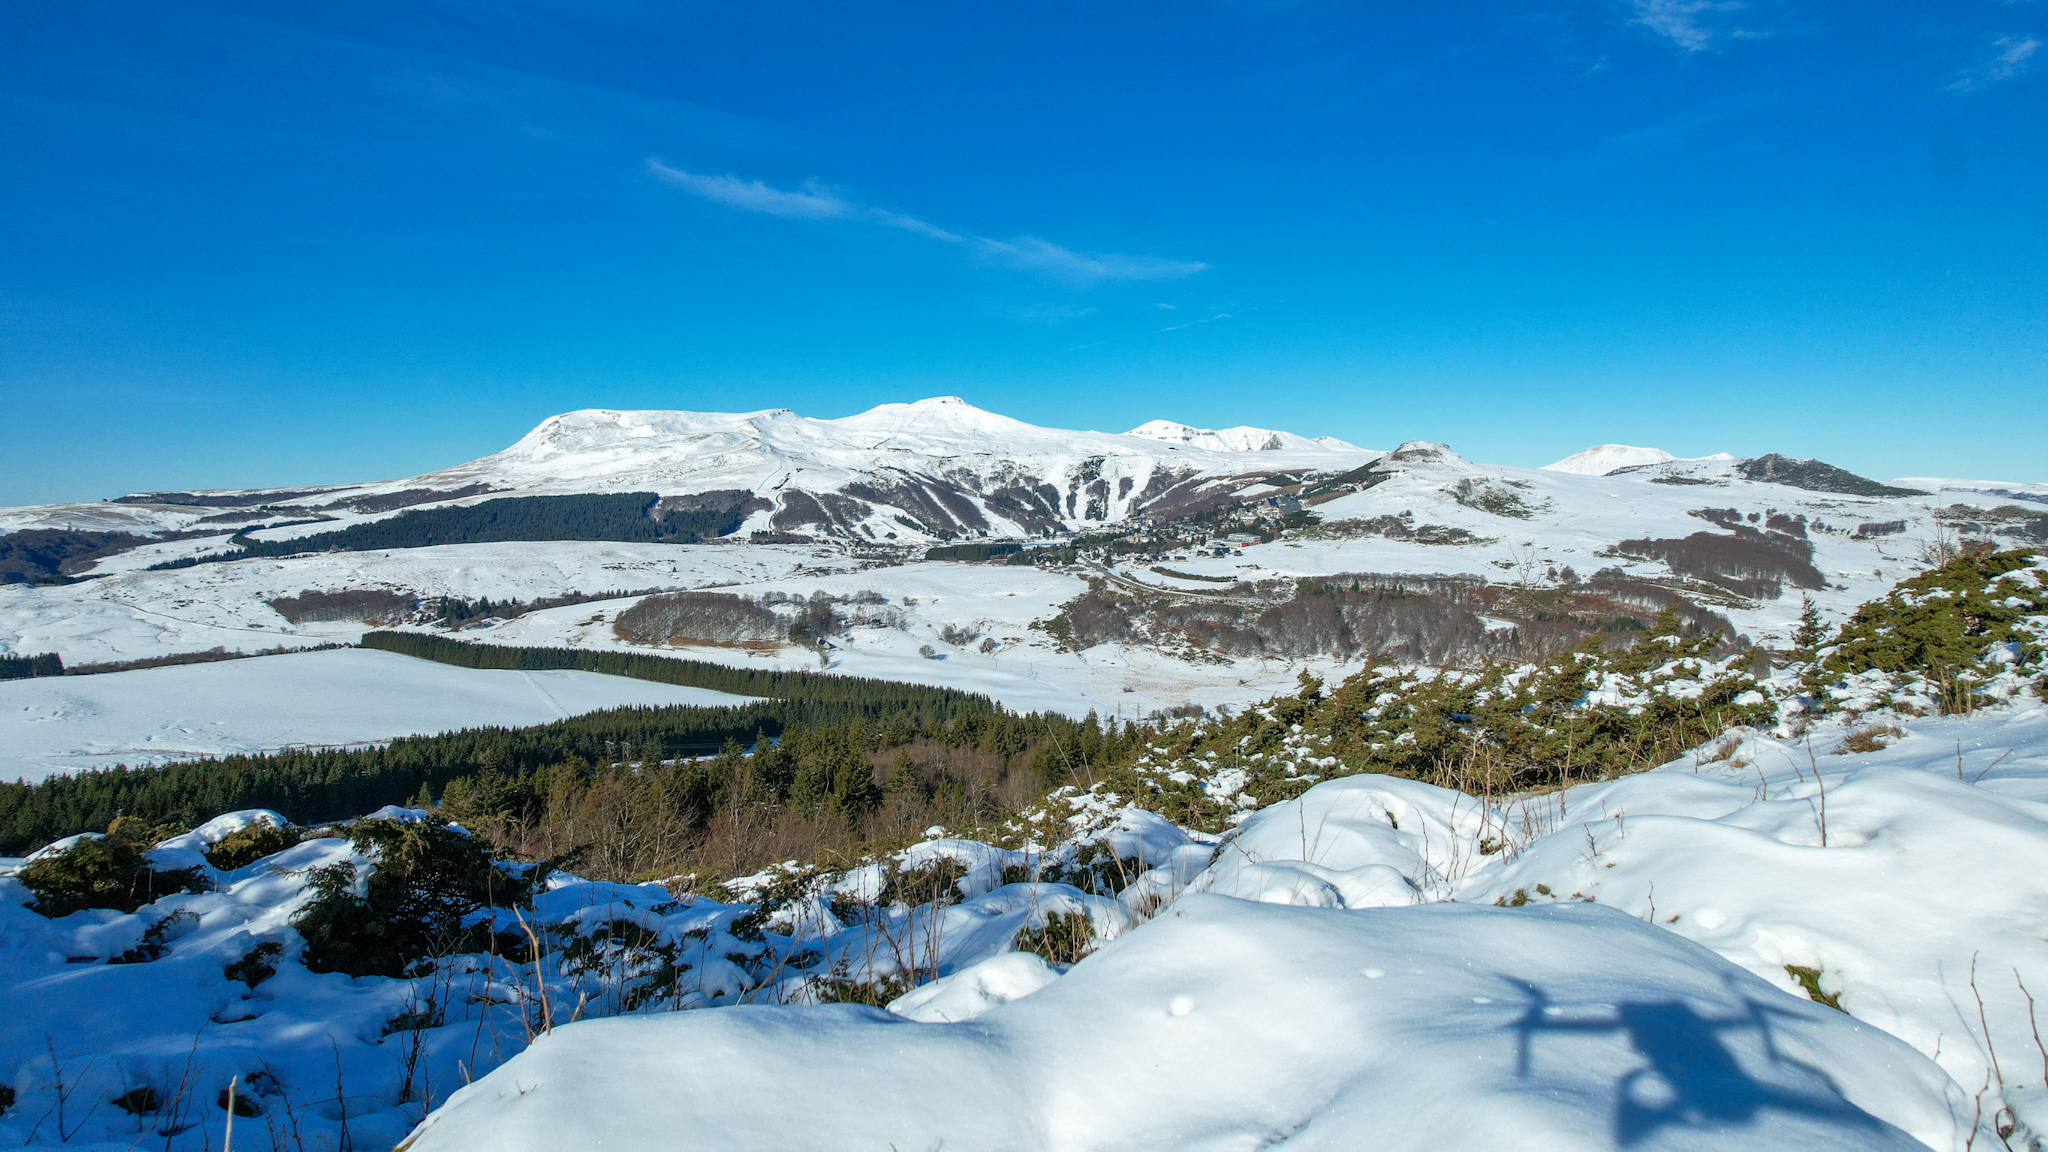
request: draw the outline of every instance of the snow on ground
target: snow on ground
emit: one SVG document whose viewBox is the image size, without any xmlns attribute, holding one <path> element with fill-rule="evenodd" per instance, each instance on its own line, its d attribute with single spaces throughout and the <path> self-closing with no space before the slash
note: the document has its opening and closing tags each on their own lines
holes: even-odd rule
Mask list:
<svg viewBox="0 0 2048 1152">
<path fill-rule="evenodd" d="M 1836 754 L 1851 720 L 1824 720 L 1802 739 L 1744 731 L 1658 770 L 1526 799 L 1479 798 L 1395 777 L 1347 776 L 1257 813 L 1218 845 L 1135 811 L 1101 834 L 1150 869 L 1114 898 L 1003 878 L 1030 854 L 940 838 L 901 853 L 902 867 L 955 859 L 966 869 L 952 907 L 874 909 L 842 923 L 843 899 L 874 899 L 885 877 L 869 865 L 778 912 L 764 942 L 731 935 L 743 906 L 563 877 L 531 916 L 571 937 L 624 921 L 673 952 L 681 977 L 636 1009 L 558 1028 L 520 1056 L 540 988 L 595 1017 L 623 1012 L 622 959 L 541 974 L 485 957 L 447 961 L 419 981 L 306 974 L 288 918 L 304 898 L 303 869 L 348 856 L 346 841 L 317 839 L 129 915 L 85 911 L 53 922 L 23 909 L 19 883 L 0 875 L 0 992 L 20 1009 L 0 1045 L 19 1103 L 0 1119 L 0 1137 L 52 1144 L 57 1079 L 67 1084 L 75 1139 L 128 1144 L 165 1123 L 104 1104 L 137 1085 L 187 1090 L 184 1117 L 212 1127 L 147 1140 L 177 1152 L 209 1145 L 222 1117 L 211 1097 L 229 1075 L 264 1073 L 249 1148 L 294 1108 L 309 1148 L 396 1142 L 432 1102 L 473 1077 L 420 1131 L 414 1149 L 749 1147 L 1304 1148 L 1988 1148 L 2048 1129 L 2048 1092 L 2025 992 L 2048 989 L 2040 910 L 2048 905 L 2048 711 L 2033 702 L 1952 718 L 1897 719 L 1904 734 L 1874 752 Z M 882 1010 L 807 1004 L 802 964 L 855 975 L 920 967 L 941 978 Z M 1084 913 L 1108 944 L 1069 970 L 1010 952 L 1016 932 L 1063 911 Z M 282 945 L 277 977 L 251 990 L 221 971 L 264 939 Z M 166 922 L 162 959 L 102 964 Z M 1802 968 L 1843 1011 L 1814 1002 L 1786 966 Z M 389 1024 L 432 1004 L 441 1023 L 419 1030 Z"/>
<path fill-rule="evenodd" d="M 1047 572 L 1019 566 L 914 563 L 891 567 L 852 557 L 839 545 L 500 543 L 249 560 L 150 573 L 145 564 L 216 547 L 211 538 L 150 545 L 101 563 L 99 577 L 67 586 L 0 586 L 0 653 L 58 652 L 72 665 L 222 648 L 245 652 L 357 638 L 365 625 L 329 622 L 292 626 L 265 601 L 310 590 L 389 589 L 413 595 L 525 600 L 657 588 L 718 588 L 750 593 L 876 592 L 901 614 L 900 628 L 859 628 L 830 655 L 828 670 L 985 691 L 1012 709 L 1139 716 L 1185 703 L 1241 706 L 1289 684 L 1302 662 L 1247 659 L 1207 661 L 1114 644 L 1066 654 L 1030 626 L 1085 590 L 1084 572 Z M 1463 574 L 1497 581 L 1547 582 L 1549 569 L 1571 567 L 1583 578 L 1610 566 L 1647 580 L 1670 579 L 1665 564 L 1622 557 L 1613 548 L 1622 539 L 1682 537 L 1714 528 L 1693 513 L 1705 507 L 1805 516 L 1825 586 L 1810 593 L 1825 617 L 1835 621 L 1922 567 L 1921 550 L 1944 531 L 1934 511 L 1953 503 L 1993 507 L 2031 498 L 2033 487 L 1945 481 L 1932 496 L 1869 498 L 1819 493 L 1741 479 L 1727 460 L 1682 461 L 1684 476 L 1599 476 L 1474 464 L 1439 446 L 1409 446 L 1379 465 L 1396 473 L 1382 484 L 1315 505 L 1324 526 L 1268 544 L 1164 563 L 1179 571 L 1252 580 L 1356 572 Z M 887 453 L 932 434 L 987 448 L 1014 431 L 1001 418 L 910 406 L 860 433 L 848 453 Z M 462 635 L 487 642 L 625 647 L 609 630 L 625 601 L 569 606 Z M 652 467 L 654 439 L 631 437 L 583 461 L 580 437 L 610 428 L 611 413 L 596 431 L 556 427 L 557 437 L 510 454 L 580 475 L 601 463 Z M 1752 641 L 1784 646 L 1798 618 L 1803 591 L 1789 586 L 1775 601 L 1710 600 Z M 1417 525 L 1439 525 L 1471 532 L 1474 543 L 1441 546 L 1361 534 L 1357 524 L 1404 513 Z M 684 655 L 729 663 L 816 668 L 810 655 L 794 647 L 776 655 L 693 648 Z M 1133 585 L 1200 591 L 1205 587 L 1154 573 L 1149 562 L 1119 566 L 1117 576 Z M 1526 516 L 1485 511 L 1460 484 L 1519 503 Z M 65 514 L 130 516 L 131 505 L 82 505 Z M 978 639 L 957 647 L 939 635 L 944 626 L 969 629 Z M 1341 673 L 1334 661 L 1309 661 L 1318 674 Z M 1863 525 L 1885 526 L 1886 532 L 1858 536 Z M 980 638 L 996 639 L 998 648 L 983 654 Z M 780 428 L 787 413 L 761 416 Z"/>
<path fill-rule="evenodd" d="M 856 627 L 834 641 L 824 671 L 984 692 L 1010 709 L 1139 718 L 1182 703 L 1239 707 L 1290 688 L 1303 661 L 1248 659 L 1225 665 L 1193 663 L 1141 647 L 1103 645 L 1080 652 L 1063 652 L 1033 623 L 1056 615 L 1064 602 L 1087 591 L 1082 577 L 1028 566 L 986 566 L 930 562 L 792 579 L 772 578 L 734 585 L 720 590 L 752 595 L 776 592 L 846 596 L 869 591 L 881 593 L 902 618 L 899 626 Z M 468 637 L 499 644 L 648 650 L 617 638 L 611 627 L 618 613 L 633 600 L 535 612 Z M 728 664 L 818 670 L 818 658 L 799 648 L 751 654 L 712 646 L 674 649 L 676 655 Z M 950 627 L 975 637 L 961 644 L 948 643 L 940 631 Z M 1334 660 L 1308 663 L 1322 673 L 1341 667 Z M 981 643 L 993 639 L 997 647 L 984 654 Z"/>
<path fill-rule="evenodd" d="M 139 535 L 150 535 L 189 528 L 212 509 L 170 505 L 95 502 L 0 508 L 0 533 L 28 530 L 56 530 L 129 533 Z"/>
<path fill-rule="evenodd" d="M 1670 453 L 1662 449 L 1614 444 L 1602 444 L 1583 449 L 1548 465 L 1543 466 L 1544 470 L 1594 476 L 1604 475 L 1619 468 L 1668 462 L 1676 458 Z"/>
<path fill-rule="evenodd" d="M 724 693 L 575 671 L 526 672 L 464 669 L 371 650 L 331 650 L 85 676 L 0 681 L 0 778 L 37 780 L 68 771 L 303 746 L 356 744 L 467 727 L 534 725 L 601 709 L 633 705 L 721 705 L 747 699 Z"/>
<path fill-rule="evenodd" d="M 1663 769 L 1505 804 L 1492 804 L 1416 782 L 1372 776 L 1341 778 L 1252 816 L 1200 883 L 1211 890 L 1282 902 L 1352 907 L 1415 899 L 1541 905 L 1595 901 L 1695 941 L 1769 982 L 1797 992 L 1786 965 L 1815 970 L 1820 987 L 1857 1018 L 1909 1042 L 1995 1111 L 1999 1081 L 2038 1132 L 2048 1129 L 2048 1054 L 2035 1045 L 2025 989 L 2048 989 L 2048 955 L 2041 942 L 2041 910 L 2048 907 L 2048 709 L 2034 706 L 1969 717 L 1904 721 L 1900 738 L 1878 752 L 1837 753 L 1850 722 L 1832 721 L 1802 741 L 1746 732 Z M 1412 898 L 1388 878 L 1408 877 Z"/>
<path fill-rule="evenodd" d="M 1590 906 L 1508 910 L 1452 906 L 1359 912 L 1280 907 L 1195 895 L 1041 990 L 962 1024 L 916 1024 L 874 1008 L 749 1008 L 600 1021 L 561 1030 L 452 1098 L 415 1136 L 415 1152 L 455 1149 L 666 1148 L 679 1142 L 722 1149 L 851 1148 L 1099 1149 L 1704 1148 L 1900 1149 L 1960 1146 L 1968 1110 L 1936 1067 L 1881 1033 L 1777 992 L 1694 945 L 1614 911 Z"/>
<path fill-rule="evenodd" d="M 1933 512 L 1955 503 L 1989 508 L 2012 501 L 1992 491 L 1945 490 L 1933 496 L 1875 498 L 1816 492 L 1740 479 L 1732 474 L 1696 483 L 1662 484 L 1639 475 L 1595 476 L 1472 463 L 1444 449 L 1393 463 L 1399 474 L 1371 488 L 1316 505 L 1324 530 L 1238 550 L 1223 558 L 1193 558 L 1172 565 L 1188 572 L 1255 579 L 1355 572 L 1463 574 L 1504 582 L 1525 580 L 1547 585 L 1547 570 L 1570 566 L 1583 578 L 1610 566 L 1642 579 L 1670 580 L 1663 562 L 1633 559 L 1613 552 L 1619 540 L 1681 537 L 1717 529 L 1691 513 L 1704 508 L 1733 508 L 1742 515 L 1797 514 L 1827 526 L 1807 533 L 1826 586 L 1809 593 L 1826 618 L 1834 622 L 1927 566 L 1919 553 L 1941 533 Z M 1755 642 L 1784 646 L 1798 620 L 1805 590 L 1788 585 L 1775 601 L 1710 603 Z M 1485 542 L 1462 545 L 1429 545 L 1406 540 L 1345 536 L 1342 523 L 1405 513 L 1415 523 L 1464 529 Z M 1521 503 L 1527 517 L 1497 515 L 1460 502 L 1455 488 L 1466 481 Z M 1856 538 L 1862 524 L 1904 524 L 1887 534 Z"/>
<path fill-rule="evenodd" d="M 488 597 L 497 601 L 656 588 L 699 588 L 860 568 L 862 563 L 833 548 L 790 546 L 699 547 L 592 542 L 472 544 L 250 560 L 162 571 L 128 571 L 63 586 L 0 585 L 0 653 L 59 652 L 68 664 L 128 660 L 222 647 L 242 651 L 356 638 L 366 629 L 361 624 L 291 624 L 266 602 L 310 590 L 387 589 L 422 596 Z"/>
<path fill-rule="evenodd" d="M 502 601 L 653 588 L 700 588 L 748 594 L 881 593 L 902 616 L 901 628 L 857 628 L 830 653 L 826 671 L 983 691 L 1015 710 L 1138 716 L 1186 702 L 1236 706 L 1266 698 L 1290 685 L 1300 662 L 1247 660 L 1226 666 L 1193 663 L 1144 649 L 1105 646 L 1082 653 L 1062 653 L 1032 622 L 1049 618 L 1087 587 L 1081 577 L 1032 567 L 922 563 L 875 567 L 833 548 L 778 545 L 700 546 L 561 542 L 482 544 L 239 561 L 157 572 L 129 571 L 67 586 L 0 586 L 0 652 L 60 652 L 68 663 L 122 660 L 223 648 L 247 651 L 357 639 L 370 626 L 343 622 L 291 624 L 266 601 L 310 590 L 389 588 L 425 598 L 445 595 Z M 622 641 L 611 630 L 619 612 L 636 601 L 630 598 L 569 605 L 458 633 L 460 638 L 500 644 L 648 650 Z M 679 648 L 674 655 L 735 665 L 817 670 L 816 656 L 795 646 L 776 653 L 751 653 L 723 648 Z M 972 631 L 978 638 L 963 646 L 948 644 L 938 631 L 947 625 Z M 980 639 L 996 639 L 997 649 L 981 653 Z M 940 660 L 919 655 L 929 645 Z"/>
</svg>

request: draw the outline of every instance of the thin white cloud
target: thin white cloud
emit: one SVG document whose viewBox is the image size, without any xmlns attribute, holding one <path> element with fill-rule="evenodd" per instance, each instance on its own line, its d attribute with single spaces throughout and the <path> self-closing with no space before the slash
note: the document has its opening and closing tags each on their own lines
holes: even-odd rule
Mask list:
<svg viewBox="0 0 2048 1152">
<path fill-rule="evenodd" d="M 2027 68 L 2030 60 L 2038 53 L 2042 42 L 2030 35 L 2021 37 L 2003 37 L 1993 43 L 1993 53 L 1988 60 L 1960 75 L 1948 88 L 1955 91 L 1974 91 L 2013 79 Z"/>
<path fill-rule="evenodd" d="M 913 217 L 881 209 L 866 209 L 866 218 L 881 224 L 949 243 L 964 243 L 967 238 Z"/>
<path fill-rule="evenodd" d="M 657 176 L 699 196 L 745 210 L 789 218 L 812 219 L 845 218 L 857 212 L 855 206 L 815 184 L 806 184 L 800 191 L 786 191 L 770 187 L 759 181 L 743 181 L 735 177 L 698 175 L 651 159 L 648 166 Z"/>
<path fill-rule="evenodd" d="M 1181 330 L 1194 327 L 1200 325 L 1233 318 L 1232 314 L 1222 313 L 1210 317 L 1177 325 L 1161 328 L 1160 332 L 1167 332 Z"/>
<path fill-rule="evenodd" d="M 1745 5 L 1737 0 L 1628 0 L 1634 14 L 1632 22 L 1645 28 L 1689 52 L 1703 50 L 1711 46 L 1717 34 L 1706 23 L 1714 13 L 1741 10 Z"/>
<path fill-rule="evenodd" d="M 1058 279 L 1087 283 L 1107 280 L 1128 281 L 1154 281 L 1178 279 L 1206 270 L 1206 263 L 1114 254 L 1091 255 L 1078 252 L 1036 237 L 1024 236 L 1008 242 L 973 236 L 970 241 L 987 257 L 1015 267 L 1048 275 Z"/>
<path fill-rule="evenodd" d="M 1087 254 L 1029 235 L 1006 241 L 945 229 L 909 215 L 851 202 L 813 181 L 792 192 L 727 175 L 701 176 L 650 158 L 648 169 L 661 179 L 695 195 L 738 209 L 792 219 L 856 221 L 895 229 L 949 244 L 965 246 L 987 260 L 1078 285 L 1107 281 L 1156 281 L 1178 279 L 1206 270 L 1207 263 L 1120 254 Z"/>
</svg>

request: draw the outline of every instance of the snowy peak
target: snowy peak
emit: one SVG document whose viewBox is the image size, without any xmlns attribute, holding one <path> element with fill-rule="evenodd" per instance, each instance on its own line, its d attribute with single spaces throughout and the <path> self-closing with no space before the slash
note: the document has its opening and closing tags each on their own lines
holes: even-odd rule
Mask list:
<svg viewBox="0 0 2048 1152">
<path fill-rule="evenodd" d="M 817 423 L 868 432 L 888 434 L 911 433 L 970 440 L 995 438 L 994 444 L 1006 441 L 1022 444 L 1045 439 L 1049 430 L 973 406 L 959 397 L 945 396 L 904 403 L 886 403 L 852 416 Z"/>
<path fill-rule="evenodd" d="M 1362 452 L 1357 446 L 1332 437 L 1305 438 L 1291 433 L 1245 426 L 1216 430 L 1198 428 L 1168 420 L 1153 420 L 1132 429 L 1125 435 L 1174 444 L 1181 444 L 1216 451 L 1236 452 L 1275 451 L 1295 449 Z"/>
<path fill-rule="evenodd" d="M 742 511 L 744 522 L 727 533 L 776 539 L 833 537 L 876 542 L 1036 535 L 1223 501 L 1263 469 L 1339 473 L 1358 467 L 1368 454 L 1339 442 L 1250 427 L 1215 431 L 1162 422 L 1147 426 L 1148 436 L 1040 427 L 977 407 L 958 397 L 944 396 L 878 406 L 840 419 L 810 418 L 782 408 L 740 413 L 587 409 L 551 417 L 503 452 L 410 480 L 386 482 L 393 491 L 550 495 L 650 492 L 665 497 L 696 496 Z"/>
<path fill-rule="evenodd" d="M 1665 463 L 1676 459 L 1672 454 L 1662 449 L 1615 444 L 1603 444 L 1587 448 L 1543 467 L 1546 471 L 1595 476 L 1606 475 L 1618 469 Z"/>
</svg>

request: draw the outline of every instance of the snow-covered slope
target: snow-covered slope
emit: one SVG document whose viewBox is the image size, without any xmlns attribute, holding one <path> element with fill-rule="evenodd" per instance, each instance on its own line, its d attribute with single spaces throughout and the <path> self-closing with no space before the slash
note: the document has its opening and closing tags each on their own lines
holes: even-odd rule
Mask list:
<svg viewBox="0 0 2048 1152">
<path fill-rule="evenodd" d="M 1966 718 L 1909 721 L 1890 748 L 1809 758 L 1802 741 L 1752 732 L 1659 770 L 1500 806 L 1418 782 L 1378 776 L 1343 777 L 1253 816 L 1167 910 L 1051 983 L 1001 959 L 957 967 L 938 986 L 891 1006 L 918 1021 L 973 1019 L 975 1027 L 902 1023 L 870 1010 L 787 1008 L 602 1024 L 562 1033 L 455 1098 L 423 1130 L 418 1148 L 545 1147 L 592 1123 L 622 1148 L 657 1147 L 657 1132 L 696 1131 L 723 1147 L 973 1138 L 975 1145 L 1105 1147 L 1249 1146 L 1277 1132 L 1306 1147 L 1449 1148 L 1471 1143 L 1567 1148 L 1982 1147 L 2006 1130 L 2015 1149 L 2048 1124 L 2048 1083 L 1992 1066 L 1992 1051 L 2034 1053 L 2026 992 L 2048 982 L 2029 909 L 2048 897 L 2048 712 L 2031 702 Z M 745 1086 L 790 1065 L 807 1069 L 798 1091 L 844 1105 L 792 1113 Z M 1805 733 L 1807 741 L 1832 747 L 1860 721 L 1842 717 Z M 891 1052 L 889 1077 L 859 1078 L 864 1055 Z M 1164 866 L 1134 886 L 1144 892 L 1182 890 Z M 635 1070 L 600 1083 L 578 1069 L 617 1066 Z M 1841 1010 L 1811 1002 L 1807 978 Z"/>
<path fill-rule="evenodd" d="M 388 590 L 426 599 L 441 596 L 521 600 L 663 588 L 720 588 L 745 594 L 877 593 L 901 612 L 901 628 L 858 630 L 832 655 L 833 671 L 965 686 L 1026 709 L 1150 711 L 1183 703 L 1243 703 L 1290 679 L 1304 659 L 1186 659 L 1119 642 L 1066 653 L 1035 626 L 1106 575 L 1128 592 L 1191 597 L 1233 582 L 1362 573 L 1437 573 L 1553 590 L 1608 570 L 1697 598 L 1756 642 L 1784 646 L 1806 596 L 1834 620 L 1923 566 L 1922 553 L 1942 538 L 1978 536 L 2009 546 L 2032 539 L 2048 509 L 2026 486 L 1987 485 L 1926 495 L 1872 496 L 1813 491 L 1744 477 L 1732 458 L 1671 461 L 1600 477 L 1484 464 L 1417 440 L 1383 456 L 1327 453 L 1298 491 L 1320 522 L 1268 543 L 1119 564 L 1113 571 L 911 563 L 859 553 L 840 536 L 806 544 L 731 543 L 692 546 L 591 542 L 499 542 L 255 559 L 149 572 L 147 564 L 224 546 L 225 535 L 154 544 L 99 562 L 98 578 L 67 585 L 0 585 L 0 653 L 58 652 L 71 665 L 226 648 L 245 651 L 356 638 L 362 623 L 290 623 L 268 601 L 309 591 Z M 1666 561 L 1620 549 L 1623 542 L 1732 537 L 1724 522 L 1761 532 L 1774 516 L 1788 518 L 1774 542 L 1787 550 L 1809 549 L 1818 587 L 1784 582 L 1776 595 L 1740 595 L 1679 576 Z M 536 484 L 546 468 L 654 467 L 669 451 L 661 434 L 626 435 L 609 416 L 587 438 L 566 418 L 531 437 L 496 477 Z M 628 601 L 541 612 L 485 633 L 483 638 L 536 645 L 623 646 L 606 624 Z M 956 442 L 1011 436 L 1051 453 L 1059 437 L 941 406 L 936 420 Z M 1098 439 L 1144 446 L 1144 468 L 1180 457 L 1222 460 L 1236 477 L 1249 459 L 1295 458 L 1295 452 L 1214 453 L 1125 436 Z M 900 405 L 876 419 L 910 437 L 929 405 Z M 999 642 L 995 653 L 964 650 L 939 634 L 948 626 Z M 1101 488 L 1112 513 L 1135 505 L 1141 486 Z M 707 650 L 692 655 L 759 665 L 768 657 Z M 1245 483 L 1240 498 L 1290 490 L 1284 485 Z M 812 666 L 811 654 L 792 648 L 778 665 Z M 914 532 L 892 521 L 882 526 L 906 544 Z M 1160 574 L 1158 567 L 1206 578 L 1204 582 Z M 792 472 L 779 500 L 810 472 Z M 867 522 L 894 515 L 872 503 Z M 1009 456 L 975 457 L 993 469 Z M 918 658 L 928 644 L 947 659 Z"/>
<path fill-rule="evenodd" d="M 766 936 L 733 935 L 750 906 L 561 876 L 528 915 L 549 950 L 540 966 L 487 955 L 448 957 L 414 980 L 308 973 L 291 918 L 306 902 L 308 870 L 356 857 L 344 839 L 317 838 L 126 915 L 104 909 L 45 920 L 0 864 L 0 991 L 15 1012 L 0 1034 L 0 1074 L 17 1090 L 0 1141 L 50 1145 L 61 1086 L 72 1140 L 186 1152 L 219 1145 L 222 1088 L 238 1074 L 257 1116 L 237 1125 L 235 1147 L 392 1146 L 435 1104 L 414 1149 L 911 1147 L 1096 1148 L 1303 1146 L 1429 1149 L 1471 1146 L 1668 1149 L 1999 1147 L 1994 1129 L 2017 1122 L 2014 1149 L 2048 1125 L 2048 1088 L 2037 1085 L 2026 992 L 2048 986 L 2036 911 L 2048 892 L 2048 713 L 2025 701 L 1964 717 L 1907 719 L 1889 748 L 1830 755 L 1855 720 L 1826 720 L 1799 740 L 1752 732 L 1653 771 L 1505 804 L 1396 777 L 1347 776 L 1260 812 L 1222 845 L 1137 811 L 1082 825 L 1151 869 L 1113 897 L 1054 883 L 1002 883 L 1030 854 L 945 838 L 912 846 L 899 866 L 956 860 L 964 874 L 952 907 L 874 906 L 882 872 L 859 867 L 770 920 Z M 908 964 L 940 978 L 882 1009 L 808 1004 L 806 971 L 889 972 Z M 1017 932 L 1075 912 L 1112 942 L 1068 971 L 1013 951 Z M 163 866 L 204 865 L 191 852 L 262 815 L 244 812 L 163 845 Z M 525 1048 L 544 1001 L 586 1017 Z M 276 975 L 251 985 L 224 970 L 269 943 Z M 145 1086 L 159 1108 L 135 1115 L 109 1101 Z M 145 962 L 105 963 L 154 938 L 162 954 Z M 1797 981 L 1808 978 L 1843 1011 L 1814 1003 Z"/>
<path fill-rule="evenodd" d="M 1216 430 L 1196 428 L 1167 420 L 1153 420 L 1129 431 L 1126 435 L 1213 450 L 1238 452 L 1255 451 L 1307 450 L 1364 451 L 1347 442 L 1329 436 L 1306 438 L 1290 433 L 1246 426 Z"/>
<path fill-rule="evenodd" d="M 1322 443 L 1286 434 L 1238 428 L 1176 444 L 1154 438 L 1038 427 L 973 407 L 955 397 L 886 405 L 841 419 L 812 419 L 781 408 L 741 414 L 587 410 L 552 417 L 503 452 L 437 472 L 363 488 L 363 492 L 488 488 L 493 495 L 652 491 L 664 496 L 744 492 L 764 503 L 740 530 L 919 542 L 947 534 L 1015 536 L 1116 521 L 1214 487 L 1235 489 L 1229 478 L 1257 469 L 1356 467 L 1372 455 L 1339 442 Z"/>
<path fill-rule="evenodd" d="M 465 669 L 369 650 L 330 650 L 84 676 L 0 681 L 0 780 L 39 780 L 53 774 L 125 764 L 132 768 L 184 759 L 300 747 L 350 745 L 470 727 L 534 725 L 611 707 L 679 705 L 722 706 L 746 701 L 725 693 L 576 671 L 521 671 Z"/>
<path fill-rule="evenodd" d="M 1619 468 L 1667 462 L 1675 458 L 1672 454 L 1661 449 L 1614 444 L 1603 444 L 1584 449 L 1544 467 L 1548 471 L 1598 476 L 1607 474 Z"/>
<path fill-rule="evenodd" d="M 915 1024 L 866 1007 L 759 1008 L 600 1021 L 560 1031 L 454 1097 L 416 1133 L 416 1152 L 487 1148 L 509 1152 L 587 1146 L 649 1151 L 685 1143 L 734 1151 L 800 1148 L 1151 1149 L 1448 1149 L 1459 1148 L 1912 1150 L 1956 1146 L 1969 1127 L 1950 1105 L 1947 1076 L 1902 1043 L 1776 991 L 1698 948 L 1620 913 L 1592 906 L 1507 910 L 1455 906 L 1354 912 L 1282 907 L 1196 895 L 1045 988 L 964 1024 Z"/>
</svg>

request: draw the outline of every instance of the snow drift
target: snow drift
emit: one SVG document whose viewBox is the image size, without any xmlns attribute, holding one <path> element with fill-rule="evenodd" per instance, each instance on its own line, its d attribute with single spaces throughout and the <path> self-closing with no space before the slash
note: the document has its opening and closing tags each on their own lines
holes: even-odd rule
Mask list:
<svg viewBox="0 0 2048 1152">
<path fill-rule="evenodd" d="M 663 1148 L 682 1142 L 726 1149 L 824 1147 L 1028 1149 L 1438 1148 L 1724 1148 L 1897 1149 L 1957 1146 L 1967 1136 L 1948 1078 L 1899 1042 L 1828 1009 L 1788 998 L 1699 948 L 1620 913 L 1588 905 L 1512 910 L 1452 906 L 1352 914 L 1195 896 L 1041 991 L 962 1024 L 913 1024 L 874 1008 L 750 1008 L 581 1025 L 560 1031 L 454 1097 L 415 1134 L 413 1152 L 450 1149 Z"/>
</svg>

